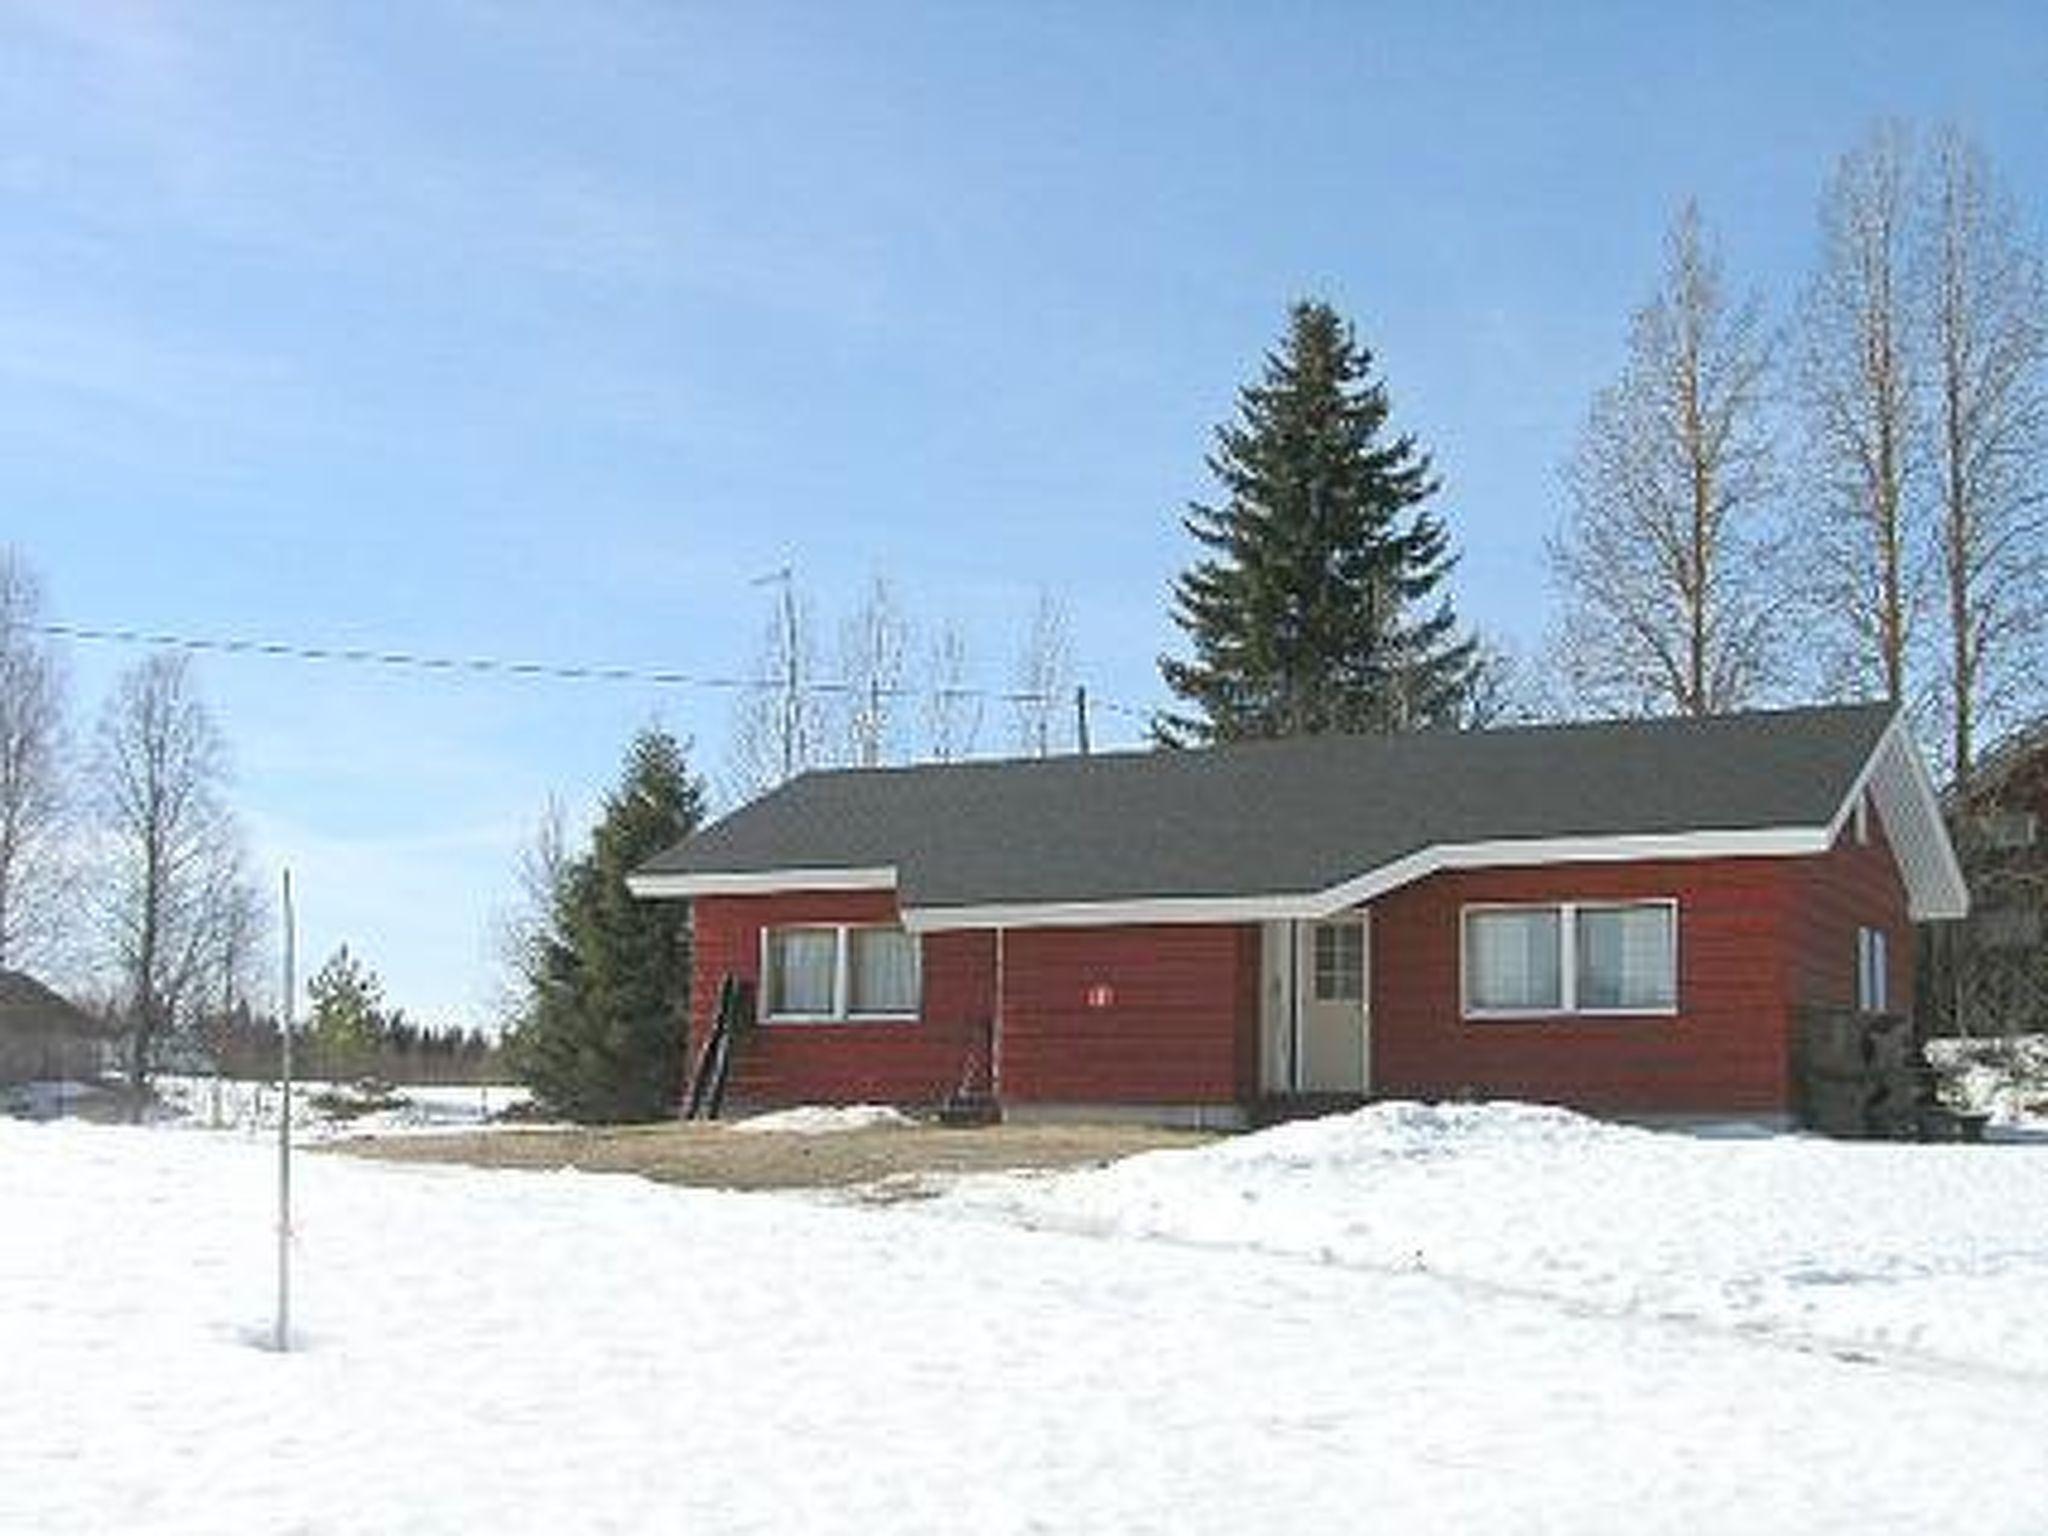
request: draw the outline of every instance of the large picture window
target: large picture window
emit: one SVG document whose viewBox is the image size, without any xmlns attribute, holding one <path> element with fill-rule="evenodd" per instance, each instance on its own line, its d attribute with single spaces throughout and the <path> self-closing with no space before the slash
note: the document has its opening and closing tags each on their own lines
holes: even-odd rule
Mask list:
<svg viewBox="0 0 2048 1536">
<path fill-rule="evenodd" d="M 1677 904 L 1671 900 L 1622 903 L 1568 903 L 1468 908 L 1462 917 L 1464 1014 L 1480 1018 L 1577 1013 L 1671 1013 L 1677 1006 Z"/>
<path fill-rule="evenodd" d="M 836 925 L 766 929 L 762 945 L 762 986 L 767 1020 L 792 1022 L 916 1017 L 920 1004 L 920 963 L 917 939 L 899 927 Z"/>
</svg>

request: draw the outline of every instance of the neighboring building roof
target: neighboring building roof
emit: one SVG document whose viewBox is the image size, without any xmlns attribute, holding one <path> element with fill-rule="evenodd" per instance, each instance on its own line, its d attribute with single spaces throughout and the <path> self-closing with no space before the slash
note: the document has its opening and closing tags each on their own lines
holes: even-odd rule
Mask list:
<svg viewBox="0 0 2048 1536">
<path fill-rule="evenodd" d="M 1861 787 L 1889 762 L 1879 797 L 1886 823 L 1931 820 L 1905 829 L 1900 861 L 1925 864 L 1915 906 L 1934 917 L 1963 898 L 1931 791 L 1904 729 L 1888 706 L 1854 705 L 1683 719 L 1371 736 L 1320 736 L 1210 748 L 805 774 L 647 862 L 632 881 L 642 896 L 690 896 L 742 890 L 893 886 L 913 928 L 1124 920 L 1218 920 L 1321 915 L 1442 868 L 1566 860 L 1816 852 L 1829 846 Z"/>
<path fill-rule="evenodd" d="M 1969 791 L 1974 800 L 1995 800 L 2004 791 L 2009 780 L 2027 771 L 2048 755 L 2048 715 L 2043 715 L 2009 732 L 1977 761 Z M 1944 791 L 1945 802 L 1953 805 L 1958 787 L 1952 783 Z"/>
<path fill-rule="evenodd" d="M 108 1037 L 119 1033 L 118 1028 L 104 1023 L 78 1008 L 60 994 L 27 974 L 11 970 L 0 970 L 0 1030 L 12 1032 L 33 1030 Z"/>
</svg>

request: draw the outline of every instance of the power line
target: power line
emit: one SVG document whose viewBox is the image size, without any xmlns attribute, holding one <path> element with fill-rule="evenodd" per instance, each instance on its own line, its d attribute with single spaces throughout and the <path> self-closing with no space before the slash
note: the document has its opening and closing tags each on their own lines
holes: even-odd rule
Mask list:
<svg viewBox="0 0 2048 1536">
<path fill-rule="evenodd" d="M 449 657 L 391 649 L 320 646 L 260 639 L 201 637 L 135 629 L 46 622 L 27 626 L 44 635 L 75 640 L 223 654 L 452 673 L 494 674 L 558 680 L 628 682 L 669 686 L 735 690 L 774 685 L 741 678 L 699 676 L 673 671 L 603 665 L 559 664 L 486 657 Z"/>
<path fill-rule="evenodd" d="M 450 656 L 381 647 L 338 647 L 245 637 L 207 637 L 127 627 L 88 625 L 46 621 L 23 626 L 46 636 L 84 642 L 183 650 L 189 652 L 427 672 L 445 676 L 478 675 L 553 681 L 617 683 L 736 692 L 777 692 L 790 686 L 787 678 L 766 679 L 606 664 L 559 663 L 486 656 Z M 898 685 L 871 691 L 888 698 L 975 699 L 1002 704 L 1047 705 L 1066 698 L 1028 690 L 998 690 L 960 686 L 928 689 Z M 797 685 L 805 693 L 844 695 L 871 690 L 842 680 L 805 680 Z M 1089 706 L 1149 723 L 1152 712 L 1089 693 Z"/>
</svg>

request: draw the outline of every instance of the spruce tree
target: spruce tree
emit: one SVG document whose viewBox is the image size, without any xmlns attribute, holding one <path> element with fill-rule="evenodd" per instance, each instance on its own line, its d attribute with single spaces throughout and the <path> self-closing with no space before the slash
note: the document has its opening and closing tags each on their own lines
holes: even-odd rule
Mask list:
<svg viewBox="0 0 2048 1536">
<path fill-rule="evenodd" d="M 1345 731 L 1389 731 L 1455 723 L 1475 670 L 1474 641 L 1459 636 L 1452 606 L 1440 590 L 1455 560 L 1445 527 L 1425 506 L 1439 488 L 1428 458 L 1409 436 L 1388 434 L 1388 399 L 1350 325 L 1325 303 L 1304 300 L 1293 307 L 1287 337 L 1265 361 L 1263 378 L 1240 391 L 1238 418 L 1219 427 L 1208 465 L 1223 494 L 1219 505 L 1192 504 L 1183 525 L 1208 552 L 1174 584 L 1174 618 L 1193 641 L 1193 660 L 1160 659 L 1165 682 L 1192 710 L 1159 719 L 1160 737 L 1175 744 Z"/>
<path fill-rule="evenodd" d="M 354 1078 L 372 1070 L 391 1023 L 384 1006 L 381 982 L 375 972 L 342 944 L 307 983 L 311 1005 L 310 1035 L 320 1069 L 333 1078 Z"/>
<path fill-rule="evenodd" d="M 626 889 L 626 876 L 643 861 L 698 828 L 704 815 L 703 784 L 689 771 L 682 745 L 666 732 L 649 728 L 634 736 L 619 784 L 607 799 L 587 853 L 559 869 L 549 903 L 548 930 L 537 943 L 522 1012 L 508 1042 L 511 1062 L 545 1112 L 586 1123 L 655 1120 L 673 1114 L 682 1089 L 684 1020 L 691 972 L 686 912 L 675 903 L 639 901 Z"/>
</svg>

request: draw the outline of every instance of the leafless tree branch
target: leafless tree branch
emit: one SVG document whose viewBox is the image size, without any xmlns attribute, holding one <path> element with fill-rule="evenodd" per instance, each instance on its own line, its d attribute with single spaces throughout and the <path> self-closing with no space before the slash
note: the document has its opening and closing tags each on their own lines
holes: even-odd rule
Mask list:
<svg viewBox="0 0 2048 1536">
<path fill-rule="evenodd" d="M 247 879 L 241 841 L 225 799 L 227 771 L 224 742 L 193 685 L 189 660 L 180 654 L 158 653 L 121 676 L 99 722 L 93 778 L 108 856 L 101 884 L 105 932 L 122 978 L 125 1008 L 131 1027 L 131 1076 L 138 1091 L 146 1085 L 161 1038 L 188 1023 L 206 1001 L 205 985 L 249 948 L 256 903 Z"/>
<path fill-rule="evenodd" d="M 1634 315 L 1622 376 L 1597 396 L 1565 473 L 1571 508 L 1546 552 L 1562 615 L 1552 642 L 1570 692 L 1585 706 L 1609 712 L 1705 714 L 1740 706 L 1770 689 L 1774 678 L 1776 543 L 1767 521 L 1775 491 L 1774 448 L 1764 408 L 1773 354 L 1758 301 L 1728 299 L 1720 263 L 1707 243 L 1696 206 L 1687 204 L 1669 233 L 1665 274 L 1656 295 Z"/>
<path fill-rule="evenodd" d="M 66 693 L 64 676 L 52 649 L 32 628 L 42 617 L 42 591 L 32 571 L 12 549 L 0 547 L 0 966 L 16 966 L 51 945 L 66 901 L 66 800 L 62 758 Z"/>
</svg>

